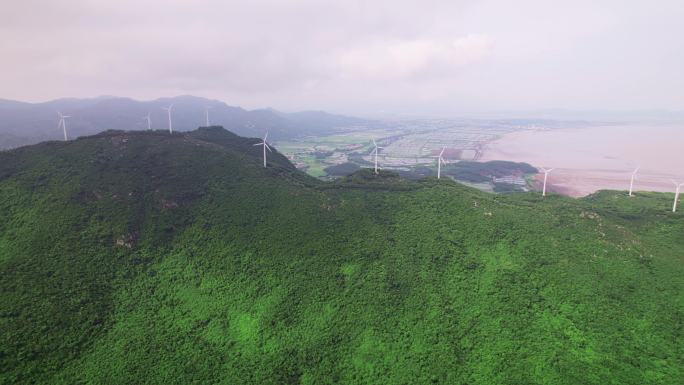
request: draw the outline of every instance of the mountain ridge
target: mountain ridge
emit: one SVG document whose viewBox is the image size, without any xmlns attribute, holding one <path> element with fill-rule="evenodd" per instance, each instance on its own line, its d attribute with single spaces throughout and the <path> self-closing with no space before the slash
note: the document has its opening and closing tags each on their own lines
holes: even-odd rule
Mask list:
<svg viewBox="0 0 684 385">
<path fill-rule="evenodd" d="M 639 193 L 631 199 L 624 192 L 603 191 L 583 199 L 533 193 L 492 195 L 446 180 L 406 181 L 389 172 L 377 176 L 365 169 L 337 182 L 322 182 L 297 170 L 274 148 L 264 169 L 257 138 L 243 138 L 216 126 L 183 133 L 111 131 L 66 142 L 56 141 L 0 152 L 0 307 L 0 366 L 0 383 L 117 383 L 136 384 L 235 383 L 258 384 L 309 383 L 395 383 L 670 384 L 682 376 L 683 257 L 684 229 L 682 214 L 668 212 L 673 194 Z"/>
<path fill-rule="evenodd" d="M 168 129 L 168 115 L 162 108 L 174 104 L 172 115 L 174 129 L 178 131 L 189 131 L 206 124 L 205 107 L 212 107 L 209 111 L 211 123 L 224 126 L 242 135 L 249 136 L 262 136 L 268 131 L 273 139 L 284 139 L 306 135 L 330 133 L 349 125 L 369 121 L 362 119 L 320 112 L 314 115 L 308 114 L 286 113 L 268 109 L 246 110 L 242 108 L 230 106 L 221 101 L 188 95 L 165 97 L 147 101 L 140 101 L 125 97 L 104 96 L 93 98 L 65 98 L 37 103 L 30 103 L 7 100 L 0 101 L 0 149 L 37 143 L 41 141 L 60 138 L 61 130 L 57 128 L 57 112 L 72 116 L 67 121 L 68 132 L 72 138 L 92 134 L 110 129 L 147 130 L 147 123 L 143 117 L 150 113 L 153 129 Z"/>
</svg>

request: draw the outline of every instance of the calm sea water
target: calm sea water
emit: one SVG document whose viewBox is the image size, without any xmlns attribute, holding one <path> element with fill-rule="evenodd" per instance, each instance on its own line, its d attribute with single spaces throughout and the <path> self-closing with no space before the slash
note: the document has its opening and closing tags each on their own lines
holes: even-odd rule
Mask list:
<svg viewBox="0 0 684 385">
<path fill-rule="evenodd" d="M 506 160 L 526 162 L 538 167 L 555 168 L 552 174 L 557 190 L 574 195 L 584 195 L 600 189 L 627 189 L 631 172 L 637 167 L 641 167 L 638 176 L 637 190 L 670 191 L 674 188 L 669 179 L 675 179 L 684 182 L 684 124 L 626 124 L 622 125 L 602 126 L 534 131 L 522 131 L 508 134 L 488 145 L 485 149 L 483 160 Z"/>
</svg>

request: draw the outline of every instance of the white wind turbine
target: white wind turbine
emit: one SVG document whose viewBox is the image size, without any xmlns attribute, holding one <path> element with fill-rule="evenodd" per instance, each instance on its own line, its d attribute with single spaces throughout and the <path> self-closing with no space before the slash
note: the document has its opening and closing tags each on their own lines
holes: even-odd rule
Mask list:
<svg viewBox="0 0 684 385">
<path fill-rule="evenodd" d="M 374 146 L 374 150 L 370 153 L 373 154 L 374 152 L 374 170 L 375 174 L 378 174 L 378 155 L 379 149 L 381 149 L 384 147 L 379 147 L 376 142 L 375 139 L 372 139 L 373 144 Z"/>
<path fill-rule="evenodd" d="M 209 110 L 213 108 L 214 107 L 208 106 L 206 106 L 205 109 L 205 119 L 206 127 L 208 127 L 210 126 L 209 111 Z"/>
<path fill-rule="evenodd" d="M 547 169 L 540 167 L 540 168 L 544 173 L 543 188 L 542 192 L 542 196 L 546 196 L 546 190 L 548 175 L 555 169 Z"/>
<path fill-rule="evenodd" d="M 174 104 L 170 104 L 169 107 L 162 107 L 162 109 L 167 111 L 168 113 L 168 118 L 169 132 L 172 133 L 173 133 L 172 124 L 171 113 L 173 105 Z"/>
<path fill-rule="evenodd" d="M 260 143 L 255 144 L 252 146 L 263 146 L 263 166 L 266 167 L 267 167 L 266 151 L 268 149 L 269 152 L 272 152 L 266 141 L 267 140 L 268 132 L 267 132 L 264 137 L 263 141 Z"/>
<path fill-rule="evenodd" d="M 147 115 L 142 118 L 143 120 L 144 118 L 147 122 L 147 129 L 150 130 L 151 130 L 151 120 L 150 113 L 147 114 Z"/>
<path fill-rule="evenodd" d="M 629 192 L 629 196 L 632 197 L 633 195 L 633 189 L 634 183 L 637 178 L 637 174 L 640 168 L 641 167 L 637 167 L 633 172 L 631 176 Z"/>
<path fill-rule="evenodd" d="M 66 125 L 66 119 L 72 117 L 70 116 L 64 115 L 60 112 L 57 112 L 59 117 L 58 129 L 59 127 L 63 128 L 64 141 L 67 141 L 68 139 Z"/>
<path fill-rule="evenodd" d="M 442 156 L 445 150 L 445 147 L 443 147 L 443 148 L 439 154 L 439 155 L 434 158 L 437 158 L 438 168 L 437 178 L 440 179 L 441 177 L 441 166 L 442 164 L 446 165 L 446 163 Z"/>
<path fill-rule="evenodd" d="M 676 187 L 675 197 L 672 211 L 673 211 L 674 214 L 676 211 L 679 198 L 680 192 L 681 187 L 684 186 L 684 183 L 679 183 L 679 185 L 676 181 L 672 180 L 671 179 L 672 182 Z"/>
</svg>

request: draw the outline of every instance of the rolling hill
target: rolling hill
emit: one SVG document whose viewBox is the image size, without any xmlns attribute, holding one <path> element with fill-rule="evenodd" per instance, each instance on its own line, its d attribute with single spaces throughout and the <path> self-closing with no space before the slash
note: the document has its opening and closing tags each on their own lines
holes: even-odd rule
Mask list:
<svg viewBox="0 0 684 385">
<path fill-rule="evenodd" d="M 173 128 L 178 131 L 188 131 L 205 122 L 205 107 L 211 107 L 210 112 L 211 123 L 221 125 L 241 135 L 248 136 L 263 136 L 269 130 L 271 138 L 282 139 L 315 134 L 320 135 L 367 121 L 362 119 L 332 114 L 320 111 L 285 113 L 270 109 L 247 110 L 237 107 L 229 106 L 220 101 L 190 96 L 157 99 L 152 101 L 138 101 L 128 98 L 104 96 L 90 99 L 65 98 L 42 103 L 27 103 L 0 99 L 0 149 L 7 149 L 48 140 L 62 139 L 62 131 L 57 126 L 57 111 L 72 117 L 67 120 L 70 138 L 95 134 L 110 129 L 147 130 L 147 122 L 142 118 L 150 114 L 153 129 L 168 129 L 168 115 L 162 108 L 173 104 Z"/>
<path fill-rule="evenodd" d="M 555 195 L 543 199 L 536 193 L 493 195 L 442 179 L 407 180 L 386 171 L 377 176 L 365 169 L 334 182 L 323 182 L 297 171 L 279 152 L 270 153 L 269 168 L 262 168 L 258 139 L 242 138 L 217 126 L 183 133 L 110 131 L 68 142 L 47 142 L 0 153 L 0 366 L 1 384 L 334 384 L 676 384 L 684 377 L 684 214 L 668 212 L 673 194 L 641 193 L 630 199 L 622 192 L 604 191 L 579 200 Z"/>
</svg>

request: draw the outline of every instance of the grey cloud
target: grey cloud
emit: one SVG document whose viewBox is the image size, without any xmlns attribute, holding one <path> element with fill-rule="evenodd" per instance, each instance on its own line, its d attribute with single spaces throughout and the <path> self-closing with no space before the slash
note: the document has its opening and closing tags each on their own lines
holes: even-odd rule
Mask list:
<svg viewBox="0 0 684 385">
<path fill-rule="evenodd" d="M 512 2 L 502 0 L 462 1 L 387 1 L 255 0 L 247 2 L 210 0 L 195 1 L 167 0 L 132 1 L 77 0 L 55 1 L 29 0 L 7 4 L 0 15 L 0 83 L 3 91 L 0 97 L 27 100 L 42 100 L 55 97 L 112 94 L 143 98 L 192 93 L 250 107 L 271 106 L 286 109 L 322 108 L 353 113 L 387 110 L 412 113 L 459 112 L 493 109 L 540 108 L 674 108 L 684 103 L 682 68 L 684 61 L 682 44 L 684 7 L 679 0 L 662 0 L 657 8 L 644 0 L 562 1 L 523 0 Z"/>
</svg>

